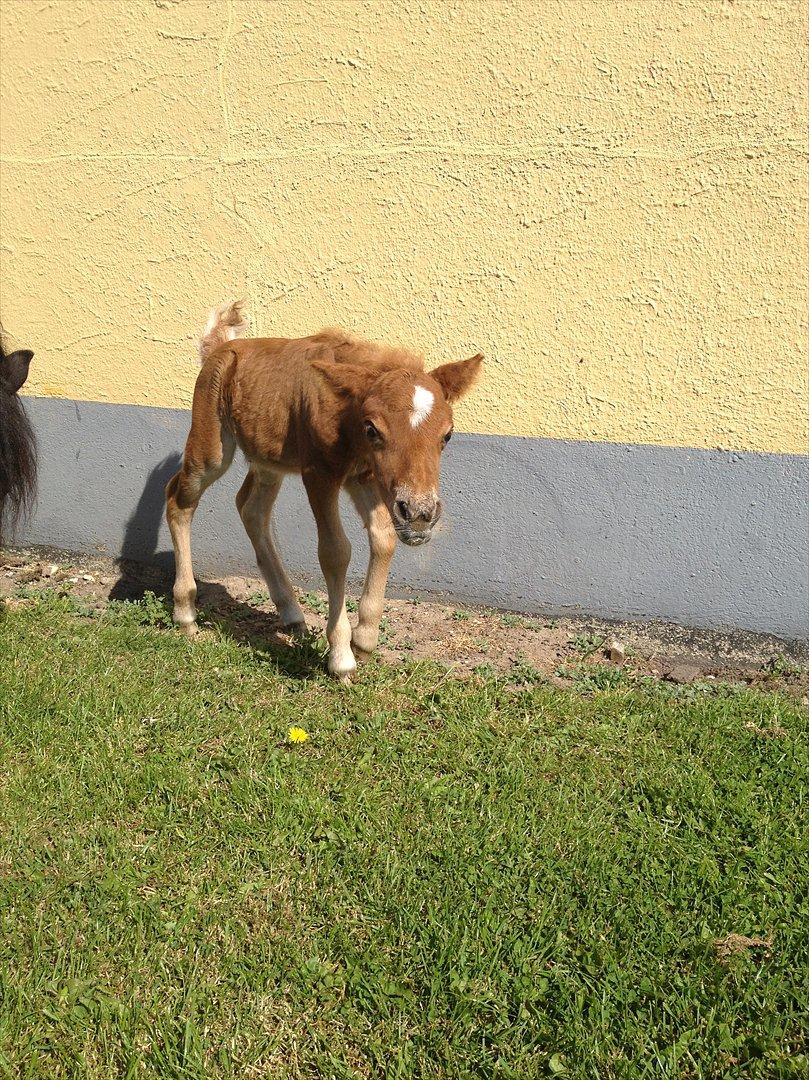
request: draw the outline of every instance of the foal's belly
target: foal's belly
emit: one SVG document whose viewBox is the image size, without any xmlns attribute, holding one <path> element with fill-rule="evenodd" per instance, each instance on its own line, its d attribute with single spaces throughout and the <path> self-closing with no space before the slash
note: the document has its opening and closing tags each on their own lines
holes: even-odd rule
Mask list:
<svg viewBox="0 0 809 1080">
<path fill-rule="evenodd" d="M 253 458 L 246 454 L 250 468 L 259 478 L 269 480 L 277 479 L 287 475 L 300 473 L 302 468 L 296 463 L 287 463 L 280 461 L 269 460 L 265 458 Z"/>
<path fill-rule="evenodd" d="M 272 474 L 300 472 L 300 465 L 298 440 L 286 416 L 278 415 L 280 408 L 275 415 L 268 413 L 235 418 L 231 415 L 231 428 L 235 435 L 237 443 L 255 473 L 267 472 Z"/>
</svg>

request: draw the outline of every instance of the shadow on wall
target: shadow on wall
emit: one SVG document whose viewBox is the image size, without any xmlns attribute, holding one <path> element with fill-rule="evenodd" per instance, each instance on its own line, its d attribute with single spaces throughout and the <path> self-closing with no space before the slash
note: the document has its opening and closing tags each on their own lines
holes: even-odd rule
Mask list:
<svg viewBox="0 0 809 1080">
<path fill-rule="evenodd" d="M 155 465 L 149 473 L 146 482 L 136 505 L 126 522 L 118 563 L 121 569 L 126 561 L 146 562 L 163 573 L 172 573 L 174 568 L 174 556 L 172 551 L 157 551 L 160 531 L 165 509 L 165 486 L 178 470 L 182 459 L 178 452 L 174 452 Z M 122 573 L 121 580 L 111 592 L 110 599 L 131 599 L 129 591 L 124 596 L 124 587 L 118 593 L 119 585 L 123 586 L 126 575 Z"/>
</svg>

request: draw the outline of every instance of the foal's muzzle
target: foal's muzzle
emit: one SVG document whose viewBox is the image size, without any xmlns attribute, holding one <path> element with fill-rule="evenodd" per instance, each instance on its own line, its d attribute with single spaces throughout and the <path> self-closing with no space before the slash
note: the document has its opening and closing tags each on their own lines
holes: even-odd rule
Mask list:
<svg viewBox="0 0 809 1080">
<path fill-rule="evenodd" d="M 429 495 L 396 500 L 393 505 L 391 514 L 395 530 L 400 540 L 411 547 L 425 544 L 430 540 L 433 528 L 442 513 L 442 506 L 439 500 L 433 496 Z"/>
</svg>

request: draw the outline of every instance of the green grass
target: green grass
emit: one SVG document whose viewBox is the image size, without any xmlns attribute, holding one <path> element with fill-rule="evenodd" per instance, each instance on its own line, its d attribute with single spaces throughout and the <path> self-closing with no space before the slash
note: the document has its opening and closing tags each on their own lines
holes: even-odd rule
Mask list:
<svg viewBox="0 0 809 1080">
<path fill-rule="evenodd" d="M 44 595 L 0 619 L 0 1073 L 16 1077 L 403 1077 L 799 1077 L 809 1065 L 803 1016 L 807 1007 L 806 711 L 783 698 L 748 692 L 619 681 L 564 692 L 521 673 L 516 680 L 483 668 L 464 682 L 433 665 L 366 666 L 358 685 L 340 689 L 321 674 L 322 646 L 314 640 L 278 653 L 235 642 L 220 628 L 191 643 L 167 628 L 161 600 L 116 605 L 96 616 L 70 599 Z M 721 961 L 713 943 L 734 933 L 772 941 Z M 293 747 L 286 739 L 290 725 L 304 726 L 311 739 Z"/>
</svg>

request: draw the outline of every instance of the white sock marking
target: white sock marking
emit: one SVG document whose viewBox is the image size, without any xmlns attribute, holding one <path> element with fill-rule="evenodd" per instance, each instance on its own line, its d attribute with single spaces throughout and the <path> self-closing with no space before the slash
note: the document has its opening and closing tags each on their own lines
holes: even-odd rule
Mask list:
<svg viewBox="0 0 809 1080">
<path fill-rule="evenodd" d="M 432 409 L 434 402 L 434 395 L 432 391 L 420 385 L 416 385 L 413 396 L 413 410 L 410 417 L 410 423 L 413 428 L 418 427 L 429 415 Z"/>
</svg>

